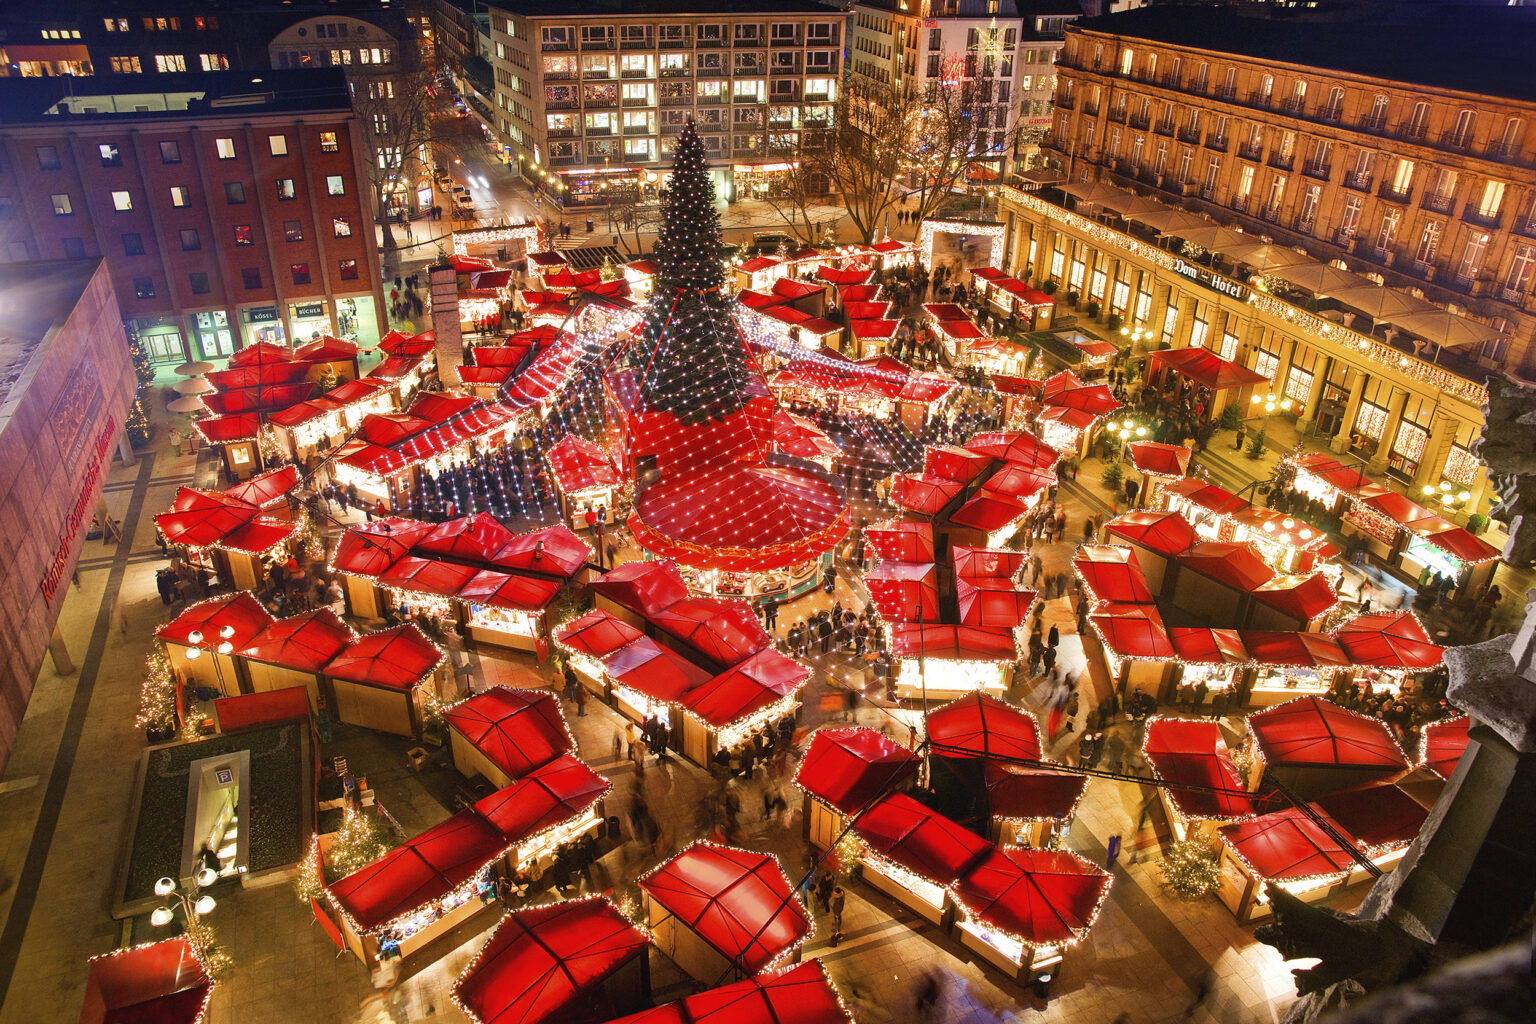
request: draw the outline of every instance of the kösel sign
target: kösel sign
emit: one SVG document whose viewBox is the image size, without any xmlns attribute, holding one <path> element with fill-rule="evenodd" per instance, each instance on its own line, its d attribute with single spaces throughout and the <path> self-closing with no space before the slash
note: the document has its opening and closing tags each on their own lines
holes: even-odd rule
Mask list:
<svg viewBox="0 0 1536 1024">
<path fill-rule="evenodd" d="M 1244 302 L 1248 301 L 1251 293 L 1247 287 L 1226 279 L 1200 266 L 1191 264 L 1180 258 L 1176 258 L 1175 270 L 1180 274 L 1210 289 Z"/>
</svg>

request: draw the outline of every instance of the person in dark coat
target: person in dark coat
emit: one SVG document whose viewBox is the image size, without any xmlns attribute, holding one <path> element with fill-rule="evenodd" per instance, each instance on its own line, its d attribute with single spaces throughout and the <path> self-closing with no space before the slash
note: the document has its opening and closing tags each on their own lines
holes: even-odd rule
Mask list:
<svg viewBox="0 0 1536 1024">
<path fill-rule="evenodd" d="M 1047 639 L 1046 644 L 1048 648 L 1054 649 L 1059 645 L 1060 635 L 1057 625 L 1052 625 L 1047 635 Z"/>
</svg>

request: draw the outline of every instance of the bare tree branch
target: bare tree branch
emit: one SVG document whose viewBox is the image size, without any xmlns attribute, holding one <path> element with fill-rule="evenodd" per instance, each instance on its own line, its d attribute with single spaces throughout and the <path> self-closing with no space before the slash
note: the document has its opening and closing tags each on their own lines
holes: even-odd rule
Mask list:
<svg viewBox="0 0 1536 1024">
<path fill-rule="evenodd" d="M 377 214 L 383 226 L 385 261 L 389 261 L 397 247 L 388 212 L 391 196 L 399 194 L 406 198 L 403 206 L 409 206 L 409 194 L 422 170 L 422 161 L 432 139 L 433 70 L 419 64 L 413 68 L 386 76 L 358 74 L 350 77 L 353 105 L 363 124 L 363 135 L 371 150 L 365 156 Z"/>
</svg>

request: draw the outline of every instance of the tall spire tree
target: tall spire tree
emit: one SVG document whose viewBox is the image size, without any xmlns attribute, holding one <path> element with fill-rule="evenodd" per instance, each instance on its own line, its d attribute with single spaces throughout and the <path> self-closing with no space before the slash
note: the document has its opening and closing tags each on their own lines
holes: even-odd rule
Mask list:
<svg viewBox="0 0 1536 1024">
<path fill-rule="evenodd" d="M 720 219 L 702 143 L 690 119 L 678 137 L 675 162 L 667 188 L 663 227 L 654 250 L 659 266 L 655 292 L 644 319 L 644 342 L 632 353 L 644 400 L 653 409 L 669 411 L 685 424 L 724 419 L 742 409 L 750 398 L 766 394 L 766 389 L 756 373 L 732 312 L 732 304 L 721 291 L 724 282 Z"/>
</svg>

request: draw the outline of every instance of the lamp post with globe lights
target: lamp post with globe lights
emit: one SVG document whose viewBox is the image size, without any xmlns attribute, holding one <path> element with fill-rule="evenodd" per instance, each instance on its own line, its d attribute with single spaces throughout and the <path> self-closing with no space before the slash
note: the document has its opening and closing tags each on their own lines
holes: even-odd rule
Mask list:
<svg viewBox="0 0 1536 1024">
<path fill-rule="evenodd" d="M 1133 419 L 1127 418 L 1118 422 L 1112 422 L 1110 426 L 1110 434 L 1117 439 L 1115 459 L 1119 462 L 1128 443 L 1133 440 L 1145 439 L 1148 433 L 1146 427 L 1138 423 Z"/>
<path fill-rule="evenodd" d="M 211 868 L 204 866 L 197 871 L 189 885 L 182 887 L 171 877 L 162 877 L 154 885 L 154 893 L 167 901 L 151 912 L 150 921 L 154 927 L 164 927 L 174 922 L 178 909 L 182 915 L 187 940 L 211 977 L 217 977 L 227 972 L 231 964 L 229 956 L 217 943 L 212 928 L 202 920 L 213 911 L 217 904 L 215 899 L 204 891 L 218 880 L 218 874 Z"/>
</svg>

